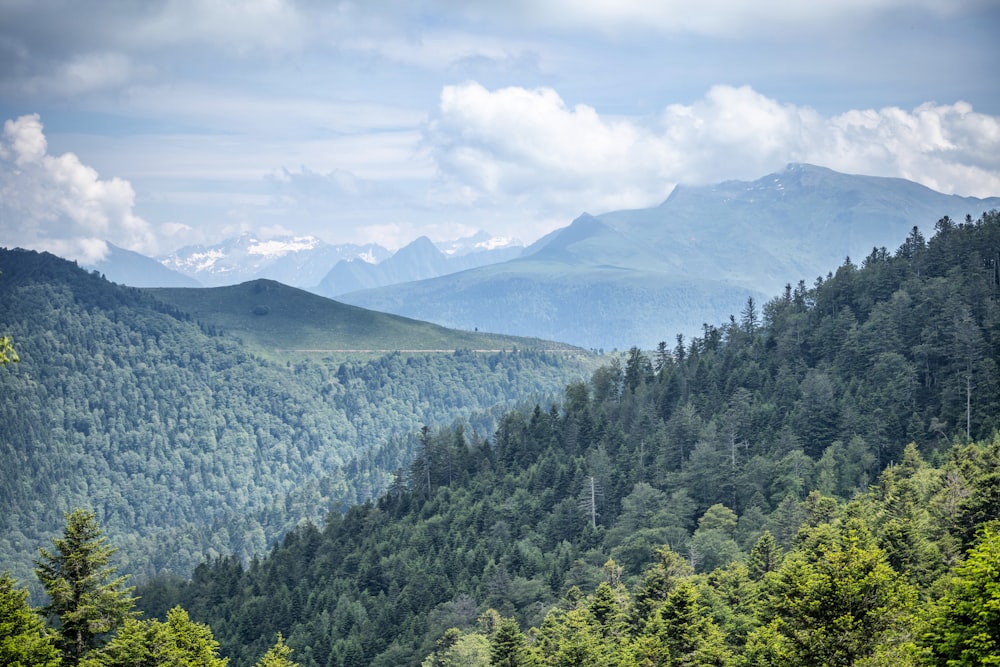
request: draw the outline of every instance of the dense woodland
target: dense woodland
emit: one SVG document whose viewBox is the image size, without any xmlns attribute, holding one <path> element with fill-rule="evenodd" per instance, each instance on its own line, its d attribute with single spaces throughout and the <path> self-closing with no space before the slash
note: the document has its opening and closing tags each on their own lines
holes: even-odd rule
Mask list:
<svg viewBox="0 0 1000 667">
<path fill-rule="evenodd" d="M 1000 213 L 958 223 L 942 218 L 929 242 L 915 229 L 895 253 L 877 248 L 858 265 L 849 261 L 811 286 L 800 283 L 762 306 L 751 301 L 727 323 L 648 354 L 637 349 L 567 388 L 562 400 L 506 413 L 488 440 L 463 427 L 422 429 L 409 463 L 381 496 L 292 531 L 265 557 L 243 562 L 238 554 L 214 557 L 195 569 L 190 579 L 163 576 L 140 587 L 138 606 L 151 617 L 205 625 L 231 665 L 251 665 L 269 650 L 285 647 L 302 667 L 380 665 L 722 665 L 1000 665 L 1000 231 Z M 95 647 L 94 664 L 127 664 Z"/>
<path fill-rule="evenodd" d="M 940 221 L 929 243 L 915 230 L 895 253 L 876 248 L 859 266 L 850 261 L 809 287 L 801 283 L 761 307 L 752 302 L 725 326 L 705 326 L 703 336 L 646 354 L 636 349 L 567 389 L 562 403 L 507 413 L 491 440 L 469 439 L 460 428 L 424 432 L 412 463 L 381 498 L 291 533 L 267 558 L 245 565 L 228 556 L 200 566 L 189 581 L 162 579 L 142 589 L 141 607 L 156 615 L 178 604 L 209 625 L 235 664 L 249 664 L 281 631 L 301 665 L 505 664 L 600 665 L 703 665 L 938 664 L 971 664 L 997 650 L 997 530 L 979 532 L 1000 514 L 1000 374 L 1000 215 L 991 212 L 978 221 Z M 961 627 L 974 627 L 973 617 L 992 625 L 976 652 L 961 657 Z M 992 595 L 992 611 L 959 605 L 955 598 Z"/>
<path fill-rule="evenodd" d="M 188 575 L 205 556 L 234 554 L 244 560 L 261 553 L 302 520 L 322 521 L 330 507 L 347 507 L 379 494 L 412 447 L 409 442 L 424 424 L 448 425 L 457 419 L 489 434 L 504 410 L 531 396 L 557 396 L 568 381 L 588 375 L 593 361 L 527 350 L 485 354 L 391 354 L 368 360 L 321 359 L 279 363 L 253 356 L 236 341 L 143 291 L 116 285 L 52 255 L 0 249 L 0 330 L 10 337 L 21 362 L 0 367 L 0 553 L 18 580 L 30 580 L 32 556 L 63 524 L 63 513 L 79 506 L 91 508 L 120 552 L 124 571 L 146 576 L 165 571 Z"/>
</svg>

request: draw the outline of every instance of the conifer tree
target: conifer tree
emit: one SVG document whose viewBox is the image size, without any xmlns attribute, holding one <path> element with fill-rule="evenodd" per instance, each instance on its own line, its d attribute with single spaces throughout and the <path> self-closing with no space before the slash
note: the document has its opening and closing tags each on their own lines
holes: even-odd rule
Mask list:
<svg viewBox="0 0 1000 667">
<path fill-rule="evenodd" d="M 27 591 L 18 589 L 9 573 L 5 572 L 0 575 L 0 665 L 12 667 L 56 667 L 59 663 L 59 652 L 54 642 L 54 638 L 46 631 L 43 621 L 29 604 Z"/>
<path fill-rule="evenodd" d="M 978 541 L 970 551 L 966 560 L 955 568 L 955 576 L 948 582 L 946 592 L 933 609 L 923 641 L 930 649 L 932 656 L 929 664 L 958 667 L 977 665 L 1000 665 L 1000 523 L 994 521 L 982 530 Z"/>
<path fill-rule="evenodd" d="M 491 665 L 498 667 L 524 667 L 535 664 L 533 657 L 530 653 L 525 636 L 521 631 L 517 622 L 514 618 L 503 618 L 490 639 L 490 649 Z"/>
<path fill-rule="evenodd" d="M 191 621 L 186 611 L 180 607 L 176 607 L 168 612 L 166 622 L 153 619 L 139 621 L 133 618 L 126 619 L 123 626 L 106 646 L 90 652 L 80 663 L 81 667 L 164 667 L 169 666 L 226 667 L 228 659 L 218 657 L 219 645 L 208 626 Z M 291 663 L 271 663 L 280 667 Z"/>
<path fill-rule="evenodd" d="M 299 667 L 298 664 L 291 660 L 292 649 L 285 644 L 282 634 L 279 632 L 277 636 L 277 641 L 256 664 L 255 667 Z"/>
<path fill-rule="evenodd" d="M 109 563 L 116 550 L 108 544 L 99 527 L 93 512 L 77 509 L 66 516 L 67 522 L 63 537 L 53 539 L 55 551 L 40 549 L 40 559 L 36 560 L 36 573 L 51 600 L 43 609 L 49 617 L 58 621 L 59 643 L 65 665 L 76 665 L 90 651 L 99 645 L 104 637 L 121 626 L 125 619 L 131 617 L 135 599 L 132 594 L 134 587 L 125 587 L 126 576 L 114 578 L 115 568 Z"/>
<path fill-rule="evenodd" d="M 884 552 L 877 547 L 862 519 L 852 517 L 835 525 L 821 524 L 805 535 L 803 545 L 785 558 L 774 579 L 769 582 L 769 597 L 763 604 L 763 620 L 776 619 L 769 629 L 783 638 L 789 666 L 836 665 L 851 665 L 893 649 L 908 640 L 915 593 L 889 565 Z"/>
<path fill-rule="evenodd" d="M 767 573 L 777 570 L 781 562 L 781 550 L 770 531 L 765 530 L 752 549 L 747 558 L 747 566 L 750 577 L 757 582 Z"/>
</svg>

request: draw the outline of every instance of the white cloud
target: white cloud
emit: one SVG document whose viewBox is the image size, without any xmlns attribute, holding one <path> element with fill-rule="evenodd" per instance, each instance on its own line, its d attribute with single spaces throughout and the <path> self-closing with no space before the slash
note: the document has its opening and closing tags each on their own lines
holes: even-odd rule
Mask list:
<svg viewBox="0 0 1000 667">
<path fill-rule="evenodd" d="M 133 212 L 135 193 L 128 182 L 118 178 L 102 181 L 95 169 L 83 164 L 73 152 L 49 156 L 40 116 L 33 114 L 5 121 L 0 142 L 0 219 L 3 223 L 3 243 L 51 251 L 62 256 L 88 263 L 100 260 L 107 251 L 105 240 L 138 252 L 155 252 L 154 236 L 148 223 Z"/>
<path fill-rule="evenodd" d="M 675 183 L 707 183 L 733 178 L 756 178 L 792 162 L 806 162 L 854 173 L 904 177 L 947 193 L 981 196 L 1000 195 L 1000 118 L 975 112 L 969 104 L 936 105 L 929 102 L 911 111 L 891 107 L 878 110 L 855 110 L 827 117 L 808 107 L 780 103 L 747 87 L 715 86 L 693 104 L 668 106 L 657 120 L 603 116 L 587 105 L 568 106 L 553 89 L 506 88 L 490 91 L 474 82 L 443 88 L 438 116 L 427 127 L 427 139 L 444 177 L 468 200 L 480 204 L 530 200 L 542 210 L 558 210 L 573 202 L 577 210 L 599 211 L 658 203 Z"/>
</svg>

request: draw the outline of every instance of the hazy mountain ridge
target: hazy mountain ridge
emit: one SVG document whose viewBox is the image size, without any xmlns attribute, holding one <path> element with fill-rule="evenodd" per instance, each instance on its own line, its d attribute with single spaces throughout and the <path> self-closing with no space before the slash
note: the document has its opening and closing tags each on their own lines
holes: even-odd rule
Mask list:
<svg viewBox="0 0 1000 667">
<path fill-rule="evenodd" d="M 503 261 L 519 256 L 523 251 L 522 246 L 500 243 L 492 244 L 493 237 L 486 236 L 486 240 L 476 243 L 463 244 L 460 240 L 446 245 L 447 253 L 425 236 L 419 237 L 380 263 L 372 264 L 356 259 L 338 262 L 323 279 L 313 291 L 324 296 L 335 297 L 349 292 L 432 278 Z"/>
<path fill-rule="evenodd" d="M 751 182 L 732 181 L 700 187 L 678 186 L 662 204 L 651 208 L 580 216 L 571 225 L 550 234 L 528 247 L 520 258 L 427 281 L 340 295 L 345 302 L 461 328 L 477 327 L 493 331 L 558 339 L 586 347 L 623 348 L 636 344 L 648 348 L 679 333 L 696 334 L 702 322 L 715 322 L 739 312 L 749 296 L 760 298 L 798 280 L 812 281 L 849 257 L 859 261 L 877 247 L 891 247 L 915 226 L 927 232 L 944 215 L 960 220 L 1000 206 L 1000 198 L 983 199 L 945 195 L 902 179 L 848 175 L 809 165 L 791 164 L 784 170 Z M 608 313 L 632 313 L 632 319 L 609 318 Z"/>
<path fill-rule="evenodd" d="M 319 282 L 331 266 L 344 259 L 356 258 L 370 262 L 378 262 L 390 256 L 391 252 L 377 244 L 330 244 L 312 236 L 287 236 L 264 239 L 252 234 L 244 234 L 213 245 L 187 246 L 157 260 L 166 267 L 194 278 L 206 286 L 232 285 L 258 278 L 267 278 L 298 287 L 311 287 Z"/>
<path fill-rule="evenodd" d="M 108 252 L 104 259 L 85 268 L 98 271 L 113 282 L 134 287 L 198 287 L 202 284 L 194 278 L 170 268 L 150 257 L 108 243 Z"/>
</svg>

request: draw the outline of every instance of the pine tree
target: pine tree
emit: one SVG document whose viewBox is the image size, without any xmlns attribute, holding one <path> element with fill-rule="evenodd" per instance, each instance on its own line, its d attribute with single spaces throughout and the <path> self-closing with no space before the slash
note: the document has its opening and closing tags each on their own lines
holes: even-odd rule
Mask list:
<svg viewBox="0 0 1000 667">
<path fill-rule="evenodd" d="M 54 642 L 54 638 L 46 631 L 43 621 L 28 602 L 28 591 L 16 588 L 13 578 L 5 571 L 0 577 L 0 665 L 12 667 L 56 667 L 59 663 L 59 652 Z"/>
<path fill-rule="evenodd" d="M 170 666 L 226 667 L 228 659 L 218 657 L 219 645 L 208 626 L 191 621 L 186 611 L 178 606 L 168 612 L 166 622 L 153 619 L 139 621 L 133 618 L 127 619 L 115 637 L 105 646 L 88 654 L 80 663 L 81 667 L 149 667 Z M 271 663 L 268 667 L 292 665 L 292 663 Z"/>
<path fill-rule="evenodd" d="M 875 545 L 866 526 L 860 518 L 851 518 L 837 525 L 821 524 L 804 537 L 804 545 L 785 558 L 774 579 L 769 582 L 769 597 L 763 604 L 763 620 L 776 619 L 770 628 L 783 637 L 790 666 L 835 665 L 852 665 L 864 659 L 888 652 L 906 641 L 915 593 L 889 565 L 884 552 Z"/>
<path fill-rule="evenodd" d="M 498 667 L 522 667 L 535 664 L 528 648 L 526 639 L 517 622 L 514 618 L 503 618 L 495 632 L 490 638 L 490 649 L 491 665 Z"/>
<path fill-rule="evenodd" d="M 51 600 L 44 610 L 49 617 L 58 621 L 59 643 L 65 665 L 76 665 L 90 651 L 99 645 L 104 637 L 118 628 L 131 615 L 135 600 L 132 594 L 134 587 L 125 587 L 126 576 L 114 578 L 115 568 L 109 563 L 116 550 L 109 546 L 98 525 L 93 512 L 77 509 L 66 516 L 67 522 L 63 537 L 54 539 L 55 552 L 41 548 L 35 571 Z"/>
<path fill-rule="evenodd" d="M 277 636 L 277 641 L 256 664 L 255 667 L 299 667 L 298 664 L 291 660 L 292 649 L 285 644 L 282 634 L 279 632 Z"/>
<path fill-rule="evenodd" d="M 1000 524 L 994 522 L 983 529 L 977 542 L 968 554 L 967 559 L 955 568 L 955 575 L 948 583 L 945 593 L 935 606 L 928 620 L 928 629 L 922 642 L 929 647 L 932 655 L 930 664 L 960 667 L 976 665 L 1000 665 Z"/>
<path fill-rule="evenodd" d="M 750 577 L 757 582 L 768 572 L 776 571 L 781 564 L 781 550 L 770 531 L 765 530 L 752 549 L 747 558 L 747 566 Z"/>
</svg>

